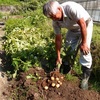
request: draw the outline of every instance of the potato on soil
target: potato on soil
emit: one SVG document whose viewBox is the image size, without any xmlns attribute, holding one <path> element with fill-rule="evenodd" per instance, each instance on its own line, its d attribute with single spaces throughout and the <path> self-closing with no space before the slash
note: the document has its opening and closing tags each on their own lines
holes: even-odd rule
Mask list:
<svg viewBox="0 0 100 100">
<path fill-rule="evenodd" d="M 46 80 L 43 80 L 42 85 L 42 86 L 46 91 L 49 87 L 50 83 L 49 84 L 48 79 L 44 79 Z"/>
<path fill-rule="evenodd" d="M 60 84 L 56 84 L 56 88 L 59 88 L 60 86 Z"/>
<path fill-rule="evenodd" d="M 62 85 L 62 82 L 60 81 L 57 82 L 61 85 Z"/>
<path fill-rule="evenodd" d="M 47 89 L 50 87 L 46 86 L 44 88 L 45 90 L 49 90 Z"/>
<path fill-rule="evenodd" d="M 55 81 L 53 80 L 60 81 L 58 80 L 63 81 L 64 77 L 62 74 L 57 71 L 52 71 L 50 74 L 51 80 Z"/>
<path fill-rule="evenodd" d="M 54 76 L 51 76 L 51 80 L 54 81 L 55 80 Z"/>
<path fill-rule="evenodd" d="M 57 85 L 54 83 L 52 83 L 51 86 L 54 87 Z"/>
</svg>

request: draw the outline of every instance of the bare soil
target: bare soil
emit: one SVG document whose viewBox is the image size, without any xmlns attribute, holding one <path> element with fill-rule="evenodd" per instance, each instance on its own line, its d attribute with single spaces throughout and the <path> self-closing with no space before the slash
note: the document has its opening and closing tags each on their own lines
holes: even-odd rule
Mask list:
<svg viewBox="0 0 100 100">
<path fill-rule="evenodd" d="M 83 90 L 79 88 L 80 80 L 78 78 L 75 80 L 70 80 L 70 81 L 66 79 L 64 79 L 63 84 L 58 88 L 54 87 L 50 87 L 46 90 L 42 87 L 42 83 L 47 76 L 47 75 L 43 69 L 38 67 L 34 68 L 30 68 L 27 72 L 20 72 L 18 77 L 15 79 L 13 79 L 9 81 L 9 86 L 5 89 L 7 90 L 3 92 L 3 95 L 7 97 L 7 98 L 9 97 L 10 98 L 5 100 L 100 100 L 100 93 L 97 92 L 90 89 L 91 90 Z M 28 77 L 29 75 L 33 75 L 35 77 Z"/>
</svg>

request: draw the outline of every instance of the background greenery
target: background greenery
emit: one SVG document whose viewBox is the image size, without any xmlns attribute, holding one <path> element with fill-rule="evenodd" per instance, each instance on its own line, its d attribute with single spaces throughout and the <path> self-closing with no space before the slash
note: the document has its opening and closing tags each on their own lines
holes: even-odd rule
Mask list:
<svg viewBox="0 0 100 100">
<path fill-rule="evenodd" d="M 0 3 L 2 5 L 12 5 L 18 10 L 15 10 L 9 14 L 4 14 L 0 13 L 0 17 L 2 20 L 3 16 L 7 16 L 7 18 L 5 24 L 5 36 L 4 49 L 6 52 L 7 57 L 10 59 L 11 66 L 14 67 L 12 68 L 14 69 L 9 71 L 13 73 L 13 77 L 15 77 L 18 73 L 20 71 L 25 71 L 29 69 L 27 68 L 34 67 L 38 67 L 36 66 L 48 68 L 46 69 L 49 71 L 51 71 L 55 66 L 55 61 L 56 57 L 54 41 L 54 35 L 51 23 L 51 20 L 46 18 L 43 14 L 42 12 L 42 8 L 43 4 L 48 0 L 6 0 L 2 0 Z M 91 78 L 90 82 L 91 81 L 93 85 L 92 88 L 100 92 L 100 77 L 99 79 L 100 73 L 100 30 L 100 25 L 98 24 L 94 24 L 93 35 L 91 47 L 91 50 L 93 58 L 93 70 Z M 74 64 L 74 70 L 79 74 L 81 73 L 80 66 L 79 62 L 78 61 L 79 57 L 78 55 Z M 61 51 L 62 59 L 65 55 L 65 54 L 62 47 L 62 53 Z M 64 34 L 66 30 L 62 30 L 63 36 L 63 37 L 66 35 Z M 16 16 L 16 17 L 13 16 L 17 15 Z"/>
</svg>

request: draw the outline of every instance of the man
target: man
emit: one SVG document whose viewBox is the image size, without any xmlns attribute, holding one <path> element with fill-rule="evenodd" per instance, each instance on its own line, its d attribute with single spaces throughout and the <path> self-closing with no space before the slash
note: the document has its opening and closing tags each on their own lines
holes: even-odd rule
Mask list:
<svg viewBox="0 0 100 100">
<path fill-rule="evenodd" d="M 76 49 L 77 45 L 79 45 L 80 47 L 80 64 L 82 65 L 83 77 L 81 84 L 81 88 L 85 90 L 86 89 L 88 89 L 88 82 L 90 75 L 91 71 L 92 59 L 90 51 L 91 38 L 92 38 L 93 23 L 91 18 L 87 11 L 79 4 L 71 1 L 65 2 L 61 4 L 58 3 L 60 2 L 54 1 L 50 1 L 45 4 L 44 4 L 43 8 L 43 12 L 45 16 L 52 19 L 53 23 L 53 27 L 55 34 L 55 42 L 57 55 L 57 59 L 56 64 L 62 64 L 61 56 L 60 55 L 61 43 L 62 39 L 61 32 L 61 28 L 67 28 L 68 30 L 66 35 L 66 39 L 65 43 L 66 47 L 71 47 L 71 53 L 73 50 L 73 52 L 77 51 Z M 66 61 L 66 65 L 67 67 L 69 63 L 68 62 L 70 61 Z M 80 40 L 81 42 L 81 44 L 80 45 L 78 44 Z"/>
</svg>

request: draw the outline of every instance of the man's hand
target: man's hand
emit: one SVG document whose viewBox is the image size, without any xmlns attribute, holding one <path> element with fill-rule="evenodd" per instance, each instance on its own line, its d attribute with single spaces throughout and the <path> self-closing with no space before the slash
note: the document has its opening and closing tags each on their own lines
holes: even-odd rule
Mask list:
<svg viewBox="0 0 100 100">
<path fill-rule="evenodd" d="M 56 63 L 56 65 L 60 64 L 61 66 L 62 62 L 62 59 L 61 58 L 57 58 Z"/>
<path fill-rule="evenodd" d="M 85 44 L 81 44 L 80 49 L 83 53 L 85 55 L 87 55 L 90 51 L 90 47 L 89 49 L 86 43 Z"/>
</svg>

